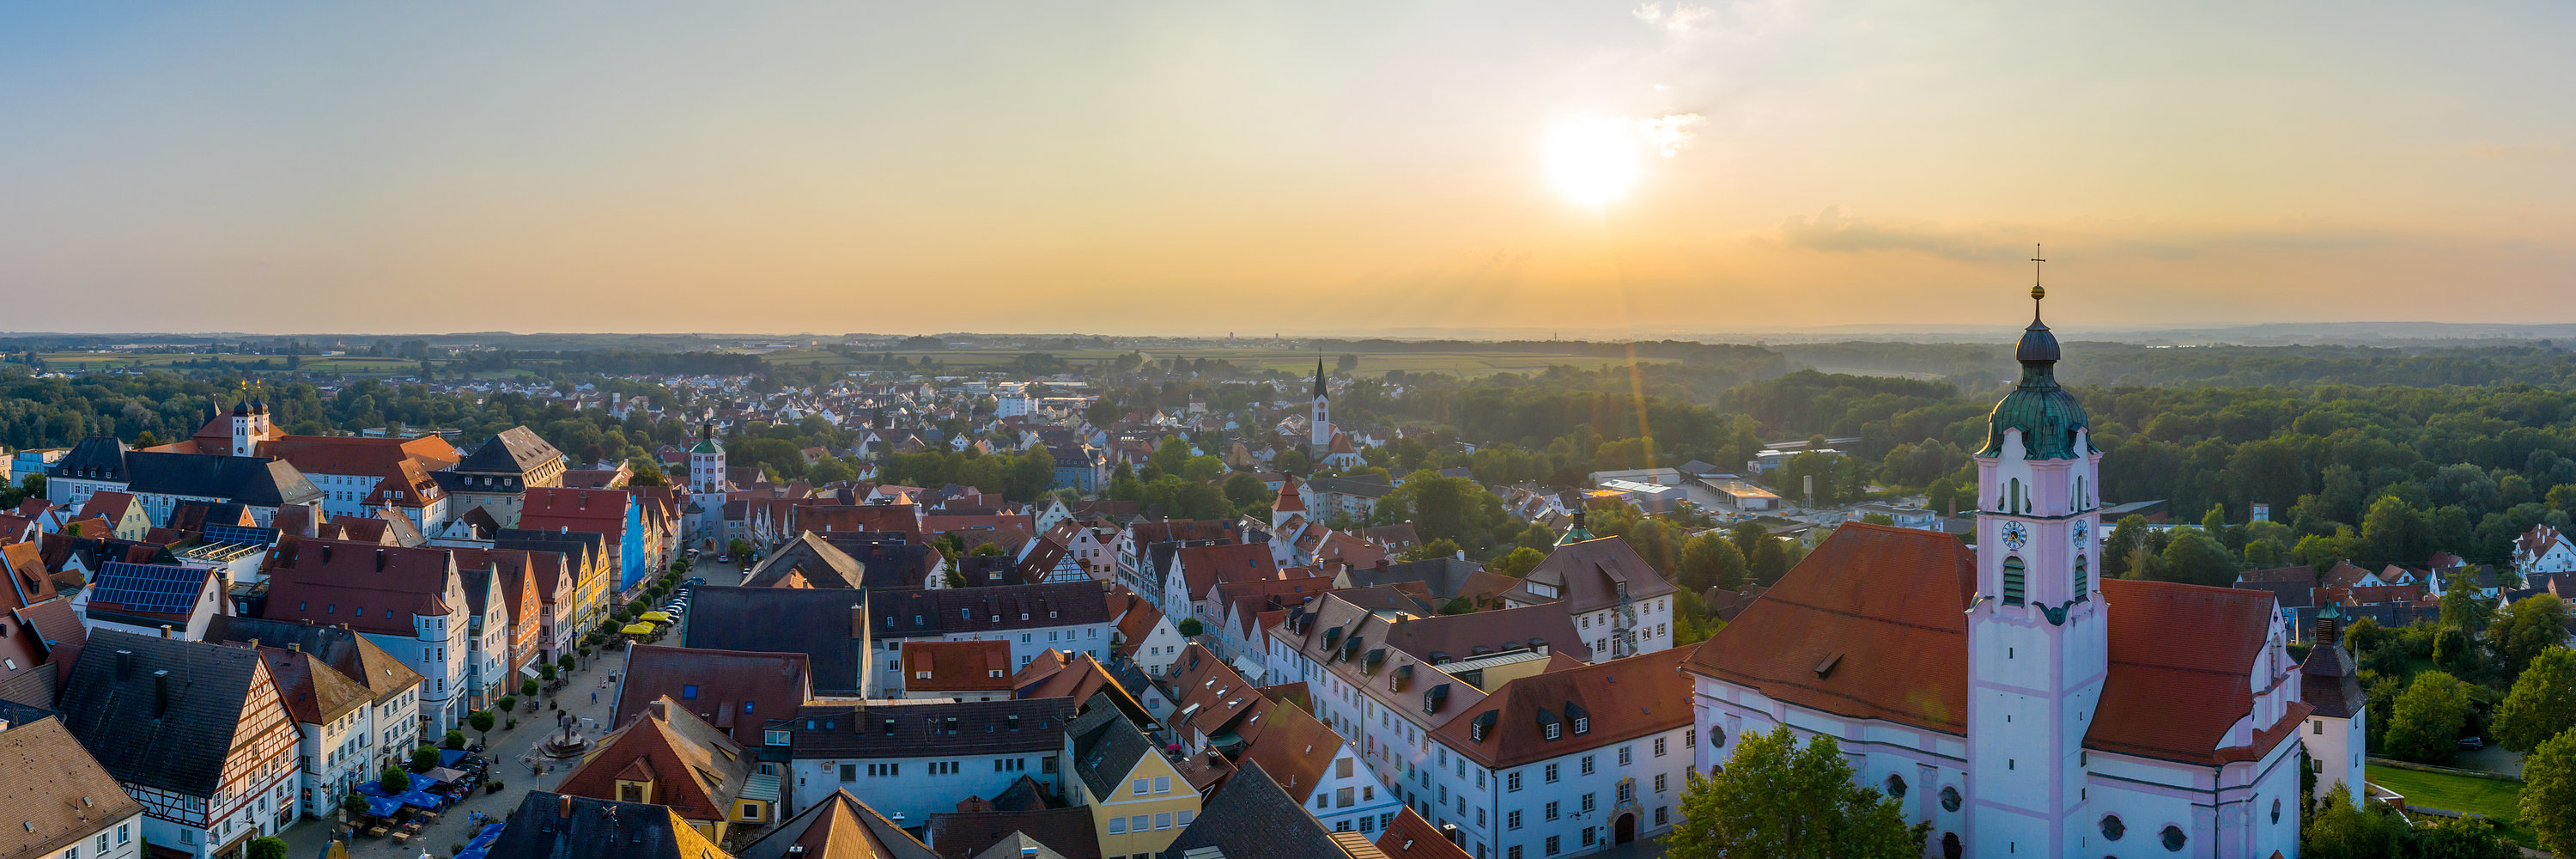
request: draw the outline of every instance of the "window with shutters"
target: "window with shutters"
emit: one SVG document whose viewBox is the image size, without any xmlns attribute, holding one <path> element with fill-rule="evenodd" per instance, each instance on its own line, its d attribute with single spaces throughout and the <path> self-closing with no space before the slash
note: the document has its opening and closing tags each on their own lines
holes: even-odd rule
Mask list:
<svg viewBox="0 0 2576 859">
<path fill-rule="evenodd" d="M 2025 603 L 2025 569 L 2023 561 L 2016 556 L 2009 556 L 2002 563 L 2002 598 L 2004 603 L 2010 605 L 2021 605 Z"/>
</svg>

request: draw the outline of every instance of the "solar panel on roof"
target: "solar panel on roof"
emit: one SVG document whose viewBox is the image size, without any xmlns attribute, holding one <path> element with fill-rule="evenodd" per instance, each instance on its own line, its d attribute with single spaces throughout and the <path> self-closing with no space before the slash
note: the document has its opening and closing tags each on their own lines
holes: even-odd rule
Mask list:
<svg viewBox="0 0 2576 859">
<path fill-rule="evenodd" d="M 279 534 L 278 529 L 227 525 L 206 525 L 202 533 L 208 542 L 237 543 L 245 543 L 263 545 L 273 544 Z"/>
<path fill-rule="evenodd" d="M 207 575 L 204 570 L 173 566 L 138 564 L 112 561 L 105 564 L 93 584 L 96 591 L 93 601 L 117 603 L 131 610 L 168 613 L 181 613 L 191 610 Z"/>
</svg>

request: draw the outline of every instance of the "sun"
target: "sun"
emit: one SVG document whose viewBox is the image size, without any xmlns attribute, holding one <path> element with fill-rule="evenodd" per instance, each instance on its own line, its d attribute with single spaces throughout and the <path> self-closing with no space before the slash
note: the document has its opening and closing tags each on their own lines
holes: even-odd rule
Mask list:
<svg viewBox="0 0 2576 859">
<path fill-rule="evenodd" d="M 1624 119 L 1567 122 L 1556 127 L 1550 138 L 1547 155 L 1550 178 L 1558 191 L 1577 204 L 1597 209 L 1622 197 L 1634 183 L 1640 171 L 1638 140 Z"/>
</svg>

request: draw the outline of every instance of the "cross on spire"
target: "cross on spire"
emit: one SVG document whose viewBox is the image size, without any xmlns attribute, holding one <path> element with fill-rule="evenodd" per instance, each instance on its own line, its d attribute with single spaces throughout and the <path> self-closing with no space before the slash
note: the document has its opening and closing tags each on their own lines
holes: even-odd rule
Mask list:
<svg viewBox="0 0 2576 859">
<path fill-rule="evenodd" d="M 2034 264 L 2034 284 L 2029 293 L 2034 301 L 2034 324 L 2038 324 L 2040 317 L 2039 304 L 2045 295 L 2045 290 L 2041 283 L 2041 267 L 2046 261 L 2041 252 L 2041 244 L 2034 243 L 2034 256 L 2030 259 Z"/>
</svg>

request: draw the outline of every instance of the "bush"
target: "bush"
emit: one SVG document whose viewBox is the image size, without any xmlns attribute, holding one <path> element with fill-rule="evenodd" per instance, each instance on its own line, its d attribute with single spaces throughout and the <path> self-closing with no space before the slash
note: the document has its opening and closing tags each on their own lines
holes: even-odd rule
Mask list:
<svg viewBox="0 0 2576 859">
<path fill-rule="evenodd" d="M 521 681 L 519 694 L 522 696 L 533 696 L 537 694 L 540 688 L 539 683 L 536 679 L 528 678 Z"/>
<path fill-rule="evenodd" d="M 367 798 L 353 791 L 345 794 L 339 805 L 342 810 L 352 815 L 364 814 L 368 807 Z"/>
<path fill-rule="evenodd" d="M 461 750 L 467 745 L 467 738 L 463 730 L 451 729 L 445 735 L 441 744 L 444 748 L 451 750 Z M 434 753 L 429 760 L 434 764 L 437 759 Z"/>
<path fill-rule="evenodd" d="M 566 671 L 572 670 L 576 664 L 574 657 L 568 653 L 559 657 L 555 664 L 560 669 Z"/>
<path fill-rule="evenodd" d="M 289 845 L 285 840 L 272 836 L 263 836 L 252 840 L 248 845 L 247 854 L 248 859 L 287 859 L 289 852 Z"/>
<path fill-rule="evenodd" d="M 1197 618 L 1184 618 L 1177 626 L 1177 631 L 1185 637 L 1194 637 L 1200 635 L 1204 630 L 1203 624 Z"/>
<path fill-rule="evenodd" d="M 500 711 L 507 712 L 515 710 L 517 702 L 517 697 L 509 695 L 504 695 L 496 701 L 496 706 Z"/>
<path fill-rule="evenodd" d="M 558 671 L 553 663 L 544 663 L 539 666 L 540 674 L 542 679 L 550 682 L 556 679 Z"/>
<path fill-rule="evenodd" d="M 416 749 L 411 758 L 411 771 L 416 772 L 424 772 L 437 766 L 439 758 L 439 749 L 432 745 L 425 745 Z"/>
<path fill-rule="evenodd" d="M 399 794 L 409 789 L 411 783 L 410 774 L 400 766 L 388 766 L 380 773 L 379 780 L 380 787 L 388 794 Z"/>
</svg>

